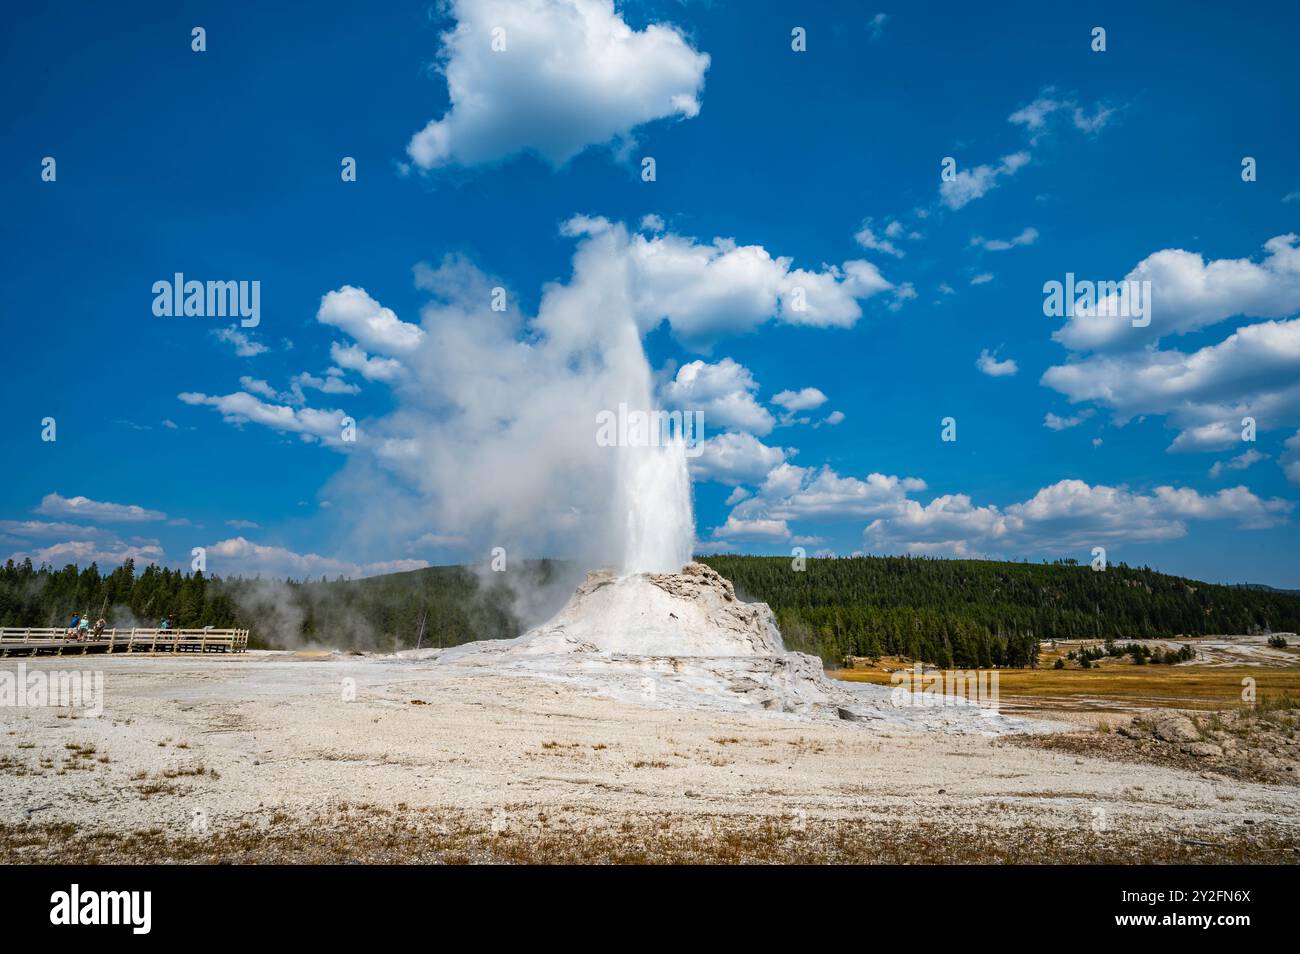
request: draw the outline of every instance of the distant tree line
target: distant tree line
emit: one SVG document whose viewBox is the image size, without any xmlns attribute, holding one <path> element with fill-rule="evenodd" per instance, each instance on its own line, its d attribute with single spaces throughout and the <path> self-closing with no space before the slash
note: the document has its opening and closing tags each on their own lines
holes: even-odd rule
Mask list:
<svg viewBox="0 0 1300 954">
<path fill-rule="evenodd" d="M 789 557 L 723 556 L 701 558 L 735 583 L 741 598 L 766 602 L 773 608 L 787 646 L 836 662 L 845 656 L 900 655 L 946 667 L 1030 666 L 1036 664 L 1040 639 L 1095 639 L 1108 644 L 1133 639 L 1300 630 L 1300 595 L 1266 588 L 1212 585 L 1115 563 L 1100 573 L 1071 563 L 1037 564 L 907 557 L 810 558 L 802 572 L 793 571 Z M 151 565 L 139 572 L 131 560 L 106 575 L 97 566 L 56 568 L 9 561 L 0 569 L 0 626 L 63 626 L 73 612 L 105 617 L 111 626 L 153 626 L 169 615 L 176 627 L 250 628 L 254 647 L 289 647 L 310 644 L 348 649 L 397 650 L 416 646 L 451 646 L 478 639 L 514 637 L 524 629 L 518 608 L 521 595 L 538 593 L 561 578 L 562 564 L 547 560 L 516 564 L 509 573 L 484 574 L 463 566 L 434 567 L 358 580 L 301 581 L 210 577 Z M 561 600 L 569 590 L 551 586 Z"/>
<path fill-rule="evenodd" d="M 74 613 L 106 618 L 111 626 L 155 627 L 166 616 L 180 629 L 209 625 L 220 628 L 236 627 L 238 615 L 232 598 L 220 585 L 200 572 L 188 573 L 151 564 L 137 575 L 134 560 L 129 560 L 105 576 L 94 562 L 82 570 L 71 563 L 59 571 L 47 566 L 34 567 L 30 559 L 16 564 L 11 558 L 0 570 L 0 625 L 8 627 L 51 627 L 65 625 Z"/>
<path fill-rule="evenodd" d="M 523 563 L 485 585 L 474 571 L 460 566 L 435 567 L 359 580 L 344 579 L 308 581 L 213 577 L 150 565 L 139 573 L 132 559 L 106 575 L 93 563 L 83 569 L 70 564 L 60 570 L 47 566 L 35 567 L 29 559 L 17 564 L 11 559 L 0 569 L 0 627 L 54 627 L 66 625 L 73 613 L 106 618 L 110 627 L 155 627 L 167 616 L 176 628 L 250 628 L 250 645 L 257 647 L 292 647 L 311 644 L 348 649 L 399 649 L 413 647 L 419 641 L 423 617 L 423 646 L 450 646 L 478 639 L 516 636 L 522 627 L 513 610 L 516 598 L 510 585 L 535 587 L 547 583 L 555 565 L 547 561 Z"/>
<path fill-rule="evenodd" d="M 835 661 L 847 655 L 870 657 L 895 654 L 957 668 L 1034 665 L 1040 640 L 1094 638 L 1100 641 L 1298 630 L 1300 626 L 1300 596 L 1276 590 L 1207 584 L 1119 563 L 1098 572 L 1069 560 L 1043 564 L 908 557 L 866 557 L 809 559 L 803 572 L 793 571 L 791 558 L 719 555 L 701 559 L 733 582 L 743 598 L 766 601 L 774 610 L 787 645 Z"/>
</svg>

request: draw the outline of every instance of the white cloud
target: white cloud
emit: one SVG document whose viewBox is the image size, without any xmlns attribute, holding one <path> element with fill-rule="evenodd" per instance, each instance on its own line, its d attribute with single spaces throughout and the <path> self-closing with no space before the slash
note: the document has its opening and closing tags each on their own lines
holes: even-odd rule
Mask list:
<svg viewBox="0 0 1300 954">
<path fill-rule="evenodd" d="M 957 210 L 982 197 L 995 187 L 1000 179 L 1013 175 L 1031 160 L 1029 152 L 1020 151 L 1003 157 L 996 165 L 982 164 L 969 169 L 959 167 L 953 179 L 942 181 L 940 188 L 940 199 L 949 209 Z"/>
<path fill-rule="evenodd" d="M 629 270 L 631 301 L 639 326 L 644 332 L 667 319 L 677 337 L 690 347 L 706 347 L 720 335 L 748 332 L 769 320 L 815 327 L 851 327 L 862 314 L 858 301 L 895 288 L 869 261 L 854 260 L 813 271 L 794 267 L 791 258 L 773 257 L 763 246 L 743 246 L 728 238 L 716 238 L 709 244 L 671 233 L 660 235 L 628 234 L 625 228 L 603 219 L 581 216 L 566 221 L 562 233 L 582 238 L 574 258 L 575 272 L 581 276 Z"/>
<path fill-rule="evenodd" d="M 743 432 L 726 432 L 714 436 L 703 442 L 700 456 L 689 460 L 691 476 L 698 481 L 715 481 L 729 485 L 757 481 L 793 452 L 789 449 L 765 445 L 751 434 Z"/>
<path fill-rule="evenodd" d="M 991 252 L 1004 251 L 1019 246 L 1028 246 L 1034 244 L 1040 235 L 1034 227 L 1027 227 L 1020 233 L 1008 240 L 992 240 L 977 236 L 973 237 L 970 244 Z"/>
<path fill-rule="evenodd" d="M 369 351 L 398 356 L 410 353 L 419 347 L 424 334 L 419 326 L 401 321 L 392 310 L 382 306 L 363 289 L 346 285 L 323 296 L 317 315 L 317 321 L 342 329 Z"/>
<path fill-rule="evenodd" d="M 781 463 L 770 470 L 752 497 L 739 503 L 732 511 L 732 516 L 742 520 L 771 519 L 784 521 L 805 520 L 834 520 L 852 517 L 864 517 L 893 511 L 906 497 L 907 493 L 924 490 L 927 484 L 923 480 L 871 473 L 865 479 L 842 477 L 829 467 L 813 468 Z"/>
<path fill-rule="evenodd" d="M 536 153 L 554 166 L 560 166 L 589 146 L 615 141 L 626 142 L 637 127 L 657 119 L 697 116 L 709 57 L 692 49 L 676 26 L 656 23 L 636 32 L 617 13 L 611 0 L 450 0 L 457 26 L 442 35 L 439 62 L 447 82 L 450 110 L 413 136 L 406 150 L 417 166 L 428 169 L 447 164 L 470 165 L 499 160 L 526 150 Z M 505 42 L 505 51 L 493 51 L 494 31 Z"/>
<path fill-rule="evenodd" d="M 233 327 L 225 327 L 212 330 L 212 334 L 219 340 L 234 346 L 236 355 L 240 357 L 254 357 L 270 350 L 262 343 L 256 341 L 243 332 Z"/>
<path fill-rule="evenodd" d="M 283 547 L 258 544 L 240 536 L 213 543 L 205 549 L 210 572 L 220 576 L 267 577 L 290 577 L 301 579 L 323 576 L 332 577 L 342 576 L 357 578 L 422 568 L 428 565 L 427 561 L 412 559 L 387 561 L 362 564 L 323 556 L 313 553 L 301 554 Z"/>
<path fill-rule="evenodd" d="M 750 371 L 730 358 L 724 358 L 719 362 L 711 364 L 698 360 L 687 363 L 678 370 L 676 376 L 661 389 L 661 397 L 667 407 L 703 412 L 706 427 L 735 428 L 761 435 L 770 432 L 775 423 L 771 413 L 757 402 L 754 396 L 758 386 Z"/>
<path fill-rule="evenodd" d="M 714 536 L 719 538 L 729 536 L 745 539 L 757 539 L 778 542 L 790 539 L 791 532 L 785 520 L 755 519 L 751 520 L 739 519 L 733 515 L 728 517 L 725 523 L 714 530 Z"/>
<path fill-rule="evenodd" d="M 1 520 L 0 525 L 0 534 L 8 536 L 42 538 L 72 535 L 91 532 L 99 533 L 98 529 L 69 523 L 34 520 Z"/>
<path fill-rule="evenodd" d="M 863 222 L 859 230 L 854 237 L 858 244 L 867 249 L 878 251 L 892 256 L 901 258 L 906 254 L 890 240 L 890 229 L 897 235 L 901 230 L 901 223 L 891 222 L 886 228 L 886 237 L 877 236 L 873 230 L 871 220 L 869 219 Z M 895 225 L 900 227 L 895 229 Z"/>
<path fill-rule="evenodd" d="M 829 399 L 820 389 L 813 387 L 806 387 L 797 391 L 789 390 L 784 390 L 773 396 L 772 403 L 779 405 L 790 412 L 797 412 L 815 409 L 825 403 Z"/>
<path fill-rule="evenodd" d="M 833 426 L 837 425 L 845 419 L 845 415 L 842 411 L 836 410 L 830 413 L 824 420 L 823 423 Z"/>
<path fill-rule="evenodd" d="M 1063 480 L 1042 489 L 1027 501 L 1000 508 L 995 505 L 977 506 L 964 494 L 939 496 L 925 506 L 907 499 L 896 512 L 873 521 L 864 532 L 864 541 L 875 547 L 898 548 L 913 552 L 964 555 L 1011 555 L 1023 551 L 1060 551 L 1117 543 L 1130 543 L 1177 539 L 1186 535 L 1188 520 L 1234 520 L 1247 528 L 1264 528 L 1282 523 L 1294 505 L 1281 499 L 1262 500 L 1244 487 L 1230 488 L 1205 496 L 1190 488 L 1158 487 L 1147 495 L 1123 487 L 1091 486 L 1080 480 Z"/>
<path fill-rule="evenodd" d="M 1048 87 L 1043 90 L 1036 99 L 1012 113 L 1008 118 L 1011 123 L 1023 126 L 1031 133 L 1031 142 L 1036 143 L 1047 131 L 1050 119 L 1058 114 L 1068 115 L 1071 126 L 1087 135 L 1094 135 L 1107 125 L 1117 110 L 1100 103 L 1094 104 L 1090 112 L 1073 97 L 1058 95 L 1054 88 Z"/>
<path fill-rule="evenodd" d="M 976 286 L 988 283 L 992 281 L 994 277 L 994 274 L 985 272 L 976 275 L 971 278 L 970 283 L 972 286 Z"/>
<path fill-rule="evenodd" d="M 326 371 L 324 378 L 318 377 L 306 372 L 302 372 L 293 378 L 292 385 L 299 402 L 303 400 L 301 396 L 303 388 L 311 388 L 327 394 L 341 394 L 354 395 L 360 393 L 360 387 L 343 379 L 342 372 L 339 368 L 331 368 Z"/>
<path fill-rule="evenodd" d="M 358 345 L 343 345 L 334 341 L 330 351 L 331 358 L 340 368 L 355 371 L 367 380 L 388 383 L 396 382 L 406 373 L 401 361 L 394 358 L 384 358 L 369 355 Z"/>
<path fill-rule="evenodd" d="M 1049 411 L 1045 416 L 1043 426 L 1054 431 L 1061 431 L 1075 427 L 1093 416 L 1093 409 L 1083 409 L 1078 413 L 1065 418 Z"/>
<path fill-rule="evenodd" d="M 1286 450 L 1279 461 L 1289 482 L 1300 485 L 1300 429 L 1283 443 Z"/>
<path fill-rule="evenodd" d="M 167 515 L 160 511 L 147 509 L 133 504 L 123 504 L 96 501 L 84 496 L 77 496 L 66 498 L 56 493 L 50 493 L 45 496 L 34 512 L 47 516 L 66 517 L 90 520 L 103 520 L 117 522 L 137 522 L 165 520 Z"/>
<path fill-rule="evenodd" d="M 751 491 L 741 486 L 736 486 L 725 500 L 725 504 L 729 506 L 733 505 L 747 498 L 752 495 Z"/>
<path fill-rule="evenodd" d="M 1181 431 L 1170 450 L 1192 450 L 1227 447 L 1240 438 L 1241 418 L 1247 415 L 1256 417 L 1262 427 L 1300 419 L 1300 318 L 1287 321 L 1266 321 L 1242 327 L 1222 341 L 1190 353 L 1155 348 L 1133 353 L 1101 354 L 1050 368 L 1042 375 L 1042 383 L 1068 396 L 1072 402 L 1094 401 L 1111 409 L 1120 423 L 1141 414 L 1166 414 Z"/>
<path fill-rule="evenodd" d="M 279 431 L 299 434 L 306 441 L 318 440 L 336 447 L 342 445 L 342 421 L 346 414 L 339 410 L 321 410 L 308 407 L 295 408 L 290 406 L 269 404 L 246 392 L 242 391 L 220 396 L 187 391 L 178 395 L 179 399 L 190 405 L 207 405 L 219 410 L 225 421 L 236 424 L 257 423 Z"/>
<path fill-rule="evenodd" d="M 1216 479 L 1223 473 L 1230 470 L 1245 470 L 1255 463 L 1262 460 L 1268 459 L 1268 455 L 1262 453 L 1252 448 L 1226 461 L 1216 462 L 1210 469 L 1209 474 L 1211 478 Z"/>
<path fill-rule="evenodd" d="M 54 567 L 75 564 L 83 568 L 94 562 L 102 568 L 120 565 L 130 558 L 139 566 L 164 562 L 164 552 L 156 542 L 144 544 L 133 544 L 117 541 L 105 544 L 93 540 L 81 539 L 57 543 L 31 550 L 12 553 L 9 558 L 18 563 L 30 558 L 34 565 L 47 564 Z"/>
<path fill-rule="evenodd" d="M 976 366 L 982 373 L 994 377 L 1008 376 L 1015 375 L 1018 371 L 1018 364 L 1012 359 L 999 361 L 995 352 L 991 352 L 987 349 L 982 349 L 981 353 L 976 362 Z"/>
<path fill-rule="evenodd" d="M 1282 318 L 1300 309 L 1300 238 L 1292 232 L 1272 238 L 1264 244 L 1265 254 L 1259 264 L 1247 259 L 1222 259 L 1206 261 L 1201 255 L 1180 249 L 1164 249 L 1146 257 L 1125 276 L 1126 281 L 1151 281 L 1150 324 L 1143 328 L 1133 327 L 1131 319 L 1110 317 L 1118 312 L 1108 298 L 1087 309 L 1079 309 L 1051 337 L 1073 351 L 1135 350 L 1161 338 L 1196 331 L 1237 315 L 1253 318 Z"/>
<path fill-rule="evenodd" d="M 268 382 L 262 379 L 257 379 L 246 375 L 240 377 L 239 381 L 242 389 L 250 393 L 273 400 L 280 400 L 280 395 Z"/>
</svg>

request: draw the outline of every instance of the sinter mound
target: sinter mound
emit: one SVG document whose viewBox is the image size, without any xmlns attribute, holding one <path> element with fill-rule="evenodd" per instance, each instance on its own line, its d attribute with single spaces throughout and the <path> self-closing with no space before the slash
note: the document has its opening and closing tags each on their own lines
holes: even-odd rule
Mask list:
<svg viewBox="0 0 1300 954">
<path fill-rule="evenodd" d="M 439 658 L 447 664 L 578 683 L 617 698 L 649 705 L 736 710 L 760 709 L 799 716 L 959 731 L 1000 732 L 1013 727 L 988 710 L 971 711 L 974 707 L 927 709 L 895 707 L 888 689 L 829 680 L 818 657 L 785 649 L 771 609 L 764 603 L 738 600 L 732 583 L 708 566 L 692 562 L 674 574 L 618 574 L 609 570 L 592 571 L 555 617 L 515 639 L 482 641 L 440 652 Z"/>
<path fill-rule="evenodd" d="M 645 656 L 774 656 L 785 652 L 772 610 L 764 603 L 739 602 L 732 583 L 706 565 L 691 562 L 676 574 L 636 574 L 622 577 L 610 570 L 592 571 L 556 617 L 525 635 L 529 651 L 541 653 L 592 652 Z"/>
</svg>

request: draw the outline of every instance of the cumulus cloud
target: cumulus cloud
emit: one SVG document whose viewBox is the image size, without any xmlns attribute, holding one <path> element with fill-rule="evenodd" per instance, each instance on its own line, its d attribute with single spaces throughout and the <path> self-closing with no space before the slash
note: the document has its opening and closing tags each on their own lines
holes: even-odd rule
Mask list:
<svg viewBox="0 0 1300 954">
<path fill-rule="evenodd" d="M 165 520 L 167 515 L 163 512 L 144 508 L 138 505 L 96 501 L 84 496 L 64 497 L 57 493 L 50 493 L 45 496 L 34 512 L 48 516 L 116 522 L 137 522 Z"/>
<path fill-rule="evenodd" d="M 983 348 L 976 362 L 977 368 L 984 374 L 994 377 L 1008 376 L 1015 375 L 1018 371 L 1018 364 L 1012 359 L 998 360 L 996 353 Z"/>
<path fill-rule="evenodd" d="M 788 449 L 765 445 L 752 434 L 744 432 L 726 432 L 711 437 L 702 444 L 700 456 L 689 460 L 690 471 L 693 478 L 700 481 L 714 481 L 727 485 L 759 481 L 774 467 L 794 452 Z"/>
<path fill-rule="evenodd" d="M 871 473 L 864 479 L 841 476 L 829 467 L 802 467 L 785 462 L 772 468 L 752 496 L 736 505 L 730 515 L 740 520 L 836 520 L 854 517 L 866 517 L 893 511 L 904 501 L 908 493 L 925 490 L 924 480 Z"/>
<path fill-rule="evenodd" d="M 1220 342 L 1189 353 L 1151 348 L 1140 352 L 1096 355 L 1047 369 L 1041 382 L 1067 396 L 1073 402 L 1093 401 L 1111 409 L 1120 424 L 1141 414 L 1166 414 L 1181 431 L 1170 450 L 1221 449 L 1240 439 L 1241 418 L 1247 415 L 1276 424 L 1300 417 L 1300 318 L 1287 321 L 1266 321 L 1242 327 Z"/>
<path fill-rule="evenodd" d="M 794 267 L 792 258 L 775 256 L 762 246 L 740 245 L 731 238 L 715 238 L 710 244 L 671 233 L 629 235 L 625 228 L 601 218 L 578 216 L 565 223 L 562 233 L 581 239 L 575 257 L 576 270 L 629 269 L 631 301 L 639 327 L 647 331 L 666 319 L 677 338 L 689 347 L 706 348 L 721 335 L 749 332 L 770 320 L 813 327 L 851 327 L 862 315 L 859 301 L 895 288 L 870 261 L 853 260 L 815 270 Z"/>
<path fill-rule="evenodd" d="M 1139 493 L 1124 487 L 1092 486 L 1080 480 L 1063 480 L 1039 490 L 1031 499 L 1002 508 L 995 505 L 977 506 L 964 494 L 938 496 L 926 505 L 907 499 L 892 513 L 874 520 L 864 531 L 864 542 L 878 548 L 956 555 L 1010 555 L 1025 551 L 1058 551 L 1120 542 L 1133 543 L 1177 539 L 1186 535 L 1188 520 L 1234 520 L 1246 528 L 1266 528 L 1284 521 L 1294 505 L 1281 499 L 1262 500 L 1242 485 L 1205 496 L 1190 488 L 1158 487 L 1151 493 Z"/>
<path fill-rule="evenodd" d="M 819 389 L 814 387 L 806 387 L 797 391 L 791 390 L 784 390 L 773 396 L 772 402 L 784 408 L 790 412 L 798 412 L 812 410 L 824 404 L 829 398 Z"/>
<path fill-rule="evenodd" d="M 401 321 L 391 309 L 382 306 L 363 289 L 345 285 L 324 295 L 317 313 L 317 321 L 341 329 L 370 351 L 386 355 L 407 355 L 418 348 L 423 337 L 423 332 L 418 325 Z"/>
<path fill-rule="evenodd" d="M 678 370 L 676 376 L 661 389 L 661 397 L 667 407 L 703 412 L 706 427 L 735 428 L 761 435 L 769 433 L 775 422 L 770 412 L 755 400 L 758 385 L 750 371 L 730 358 L 724 358 L 719 362 L 711 364 L 698 360 L 687 363 Z"/>
<path fill-rule="evenodd" d="M 165 558 L 162 548 L 155 542 L 141 544 L 112 540 L 107 543 L 90 539 L 79 539 L 54 543 L 33 549 L 14 552 L 8 557 L 18 563 L 29 558 L 35 566 L 46 564 L 57 568 L 72 563 L 84 568 L 93 562 L 102 567 L 117 566 L 129 559 L 142 566 L 152 563 L 162 564 Z"/>
<path fill-rule="evenodd" d="M 1126 281 L 1151 281 L 1149 326 L 1134 327 L 1130 319 L 1111 317 L 1118 312 L 1108 295 L 1089 308 L 1078 309 L 1051 337 L 1073 351 L 1135 351 L 1161 338 L 1197 331 L 1235 316 L 1254 318 L 1282 318 L 1300 310 L 1300 238 L 1292 232 L 1269 239 L 1264 245 L 1265 254 L 1258 263 L 1246 258 L 1206 260 L 1201 255 L 1180 249 L 1163 249 L 1140 261 L 1125 277 Z"/>
<path fill-rule="evenodd" d="M 608 0 L 450 0 L 456 26 L 442 35 L 439 66 L 446 79 L 450 109 L 413 136 L 406 150 L 416 166 L 426 170 L 448 164 L 467 166 L 499 160 L 524 151 L 535 153 L 554 166 L 562 165 L 589 146 L 629 139 L 637 127 L 659 119 L 695 117 L 699 112 L 709 55 L 695 51 L 676 27 L 656 22 L 639 31 L 631 29 Z"/>
<path fill-rule="evenodd" d="M 367 380 L 388 383 L 396 382 L 405 372 L 403 366 L 398 359 L 368 355 L 359 345 L 343 345 L 334 341 L 330 351 L 331 358 L 339 368 L 354 371 Z"/>
</svg>

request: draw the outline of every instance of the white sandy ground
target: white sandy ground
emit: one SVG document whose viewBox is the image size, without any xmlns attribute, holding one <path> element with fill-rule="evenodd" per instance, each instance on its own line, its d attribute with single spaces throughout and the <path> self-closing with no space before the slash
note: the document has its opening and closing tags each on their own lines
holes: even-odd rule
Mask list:
<svg viewBox="0 0 1300 954">
<path fill-rule="evenodd" d="M 866 722 L 803 718 L 789 713 L 682 709 L 622 694 L 598 693 L 577 681 L 448 665 L 428 656 L 315 656 L 255 652 L 239 657 L 5 659 L 3 668 L 102 670 L 106 706 L 100 719 L 51 708 L 0 707 L 0 825 L 64 823 L 121 833 L 157 828 L 181 837 L 193 832 L 197 812 L 212 832 L 276 812 L 302 821 L 345 804 L 452 810 L 504 822 L 538 815 L 618 821 L 643 817 L 841 819 L 903 824 L 932 821 L 995 832 L 1027 823 L 1053 828 L 1182 835 L 1215 841 L 1254 823 L 1300 836 L 1300 789 L 1238 782 L 1161 767 L 1114 763 L 1006 744 L 977 714 L 891 709 L 886 688 L 860 686 L 861 708 L 880 717 Z M 139 787 L 174 770 L 192 771 L 202 766 L 206 773 L 171 778 L 172 791 L 145 796 Z M 94 745 L 95 755 L 69 768 L 69 745 Z"/>
</svg>

